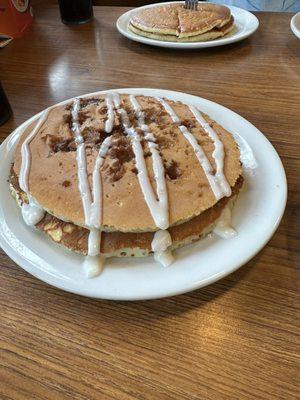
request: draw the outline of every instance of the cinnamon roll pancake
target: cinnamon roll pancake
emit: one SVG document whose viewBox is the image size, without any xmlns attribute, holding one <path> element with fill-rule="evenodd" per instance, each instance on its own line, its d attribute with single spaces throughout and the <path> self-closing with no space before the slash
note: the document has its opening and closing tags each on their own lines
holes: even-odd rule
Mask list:
<svg viewBox="0 0 300 400">
<path fill-rule="evenodd" d="M 172 260 L 171 250 L 195 241 L 213 229 L 223 237 L 235 234 L 230 225 L 230 208 L 242 185 L 242 171 L 238 146 L 229 132 L 194 106 L 162 98 L 139 95 L 109 93 L 92 97 L 76 98 L 67 104 L 50 107 L 24 131 L 17 148 L 10 178 L 11 190 L 21 208 L 24 221 L 46 233 L 51 239 L 73 251 L 86 255 L 84 262 L 88 275 L 96 275 L 105 257 L 120 256 L 144 256 L 154 253 L 155 259 L 168 266 Z"/>
<path fill-rule="evenodd" d="M 234 29 L 234 19 L 229 8 L 224 6 L 213 4 L 199 4 L 196 10 L 189 10 L 184 8 L 184 4 L 180 3 L 171 4 L 139 9 L 133 13 L 129 23 L 129 29 L 139 35 L 158 40 L 186 42 L 193 41 L 203 41 L 212 40 L 225 35 Z"/>
</svg>

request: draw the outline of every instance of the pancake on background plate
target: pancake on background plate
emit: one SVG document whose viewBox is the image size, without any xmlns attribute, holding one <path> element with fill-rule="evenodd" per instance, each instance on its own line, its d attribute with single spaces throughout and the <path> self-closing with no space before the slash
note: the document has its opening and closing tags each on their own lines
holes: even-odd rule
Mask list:
<svg viewBox="0 0 300 400">
<path fill-rule="evenodd" d="M 158 40 L 167 41 L 177 41 L 181 42 L 202 41 L 212 40 L 225 35 L 234 29 L 234 19 L 229 8 L 224 6 L 213 4 L 199 4 L 196 10 L 189 10 L 184 8 L 184 4 L 180 3 L 173 3 L 175 4 L 162 5 L 146 8 L 139 9 L 133 13 L 129 23 L 129 29 L 139 35 Z"/>
<path fill-rule="evenodd" d="M 239 150 L 231 134 L 216 122 L 195 107 L 162 98 L 139 95 L 110 93 L 91 97 L 77 98 L 65 104 L 51 107 L 44 111 L 38 119 L 25 129 L 17 148 L 10 176 L 11 191 L 21 207 L 23 217 L 26 223 L 43 231 L 53 240 L 71 250 L 85 255 L 84 264 L 88 276 L 96 275 L 104 259 L 108 257 L 145 256 L 154 253 L 154 257 L 164 265 L 172 263 L 172 250 L 197 240 L 212 230 L 224 237 L 232 236 L 235 232 L 230 226 L 230 209 L 243 181 Z"/>
</svg>

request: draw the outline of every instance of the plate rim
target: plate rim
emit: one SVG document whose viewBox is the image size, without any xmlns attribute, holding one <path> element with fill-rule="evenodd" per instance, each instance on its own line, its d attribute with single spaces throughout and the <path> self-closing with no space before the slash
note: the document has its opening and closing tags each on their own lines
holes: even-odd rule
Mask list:
<svg viewBox="0 0 300 400">
<path fill-rule="evenodd" d="M 284 213 L 287 199 L 287 183 L 285 171 L 279 155 L 273 146 L 263 133 L 250 122 L 234 111 L 217 103 L 207 99 L 184 92 L 165 89 L 149 88 L 120 88 L 93 92 L 80 95 L 82 98 L 99 94 L 105 94 L 111 92 L 142 94 L 151 94 L 148 92 L 159 92 L 161 96 L 186 95 L 192 100 L 201 100 L 212 106 L 217 105 L 221 110 L 233 114 L 237 117 L 250 128 L 255 131 L 272 151 L 276 158 L 282 174 L 283 189 L 281 206 L 275 222 L 262 242 L 259 243 L 254 251 L 247 257 L 227 269 L 203 279 L 194 281 L 191 284 L 178 289 L 172 289 L 162 294 L 153 293 L 145 296 L 142 295 L 114 294 L 110 296 L 93 295 L 89 294 L 87 289 L 81 287 L 75 288 L 69 288 L 63 284 L 54 280 L 51 274 L 47 274 L 37 265 L 31 261 L 26 259 L 13 248 L 9 244 L 0 230 L 0 246 L 4 251 L 16 264 L 29 273 L 44 282 L 62 290 L 72 293 L 92 298 L 122 301 L 128 301 L 147 300 L 163 298 L 186 293 L 203 287 L 213 283 L 225 277 L 238 269 L 250 260 L 263 248 L 273 235 L 277 229 Z M 15 135 L 18 141 L 26 126 L 36 119 L 43 112 L 41 111 L 25 121 L 14 130 L 3 142 L 0 146 L 0 152 L 4 149 Z M 63 105 L 76 97 L 72 97 L 55 104 L 56 105 Z"/>
<path fill-rule="evenodd" d="M 294 35 L 299 39 L 300 39 L 300 29 L 297 28 L 295 24 L 295 21 L 298 16 L 300 20 L 300 12 L 299 12 L 294 15 L 293 16 L 291 19 L 290 23 L 290 27 Z"/>
<path fill-rule="evenodd" d="M 230 10 L 244 13 L 246 15 L 252 19 L 255 26 L 251 29 L 237 36 L 234 35 L 213 40 L 209 41 L 199 42 L 175 42 L 161 41 L 137 35 L 132 32 L 128 31 L 127 24 L 131 13 L 138 9 L 144 9 L 151 8 L 157 6 L 171 4 L 175 3 L 172 1 L 166 1 L 168 2 L 153 3 L 138 7 L 136 7 L 126 12 L 119 16 L 116 22 L 116 27 L 120 34 L 130 40 L 141 43 L 158 47 L 187 50 L 190 49 L 199 49 L 222 46 L 237 42 L 245 39 L 255 33 L 259 26 L 259 20 L 256 15 L 255 15 L 249 11 L 236 6 L 226 5 Z M 124 19 L 126 23 L 126 30 L 121 25 Z M 184 3 L 184 1 L 175 1 L 177 3 Z"/>
</svg>

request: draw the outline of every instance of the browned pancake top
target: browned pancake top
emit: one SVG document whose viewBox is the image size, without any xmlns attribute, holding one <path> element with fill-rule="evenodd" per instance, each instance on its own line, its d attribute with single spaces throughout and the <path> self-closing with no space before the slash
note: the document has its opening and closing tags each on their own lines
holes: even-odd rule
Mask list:
<svg viewBox="0 0 300 400">
<path fill-rule="evenodd" d="M 103 186 L 103 229 L 115 231 L 150 231 L 156 229 L 139 184 L 131 143 L 120 122 L 119 115 L 115 113 L 114 130 L 108 135 L 103 127 L 107 118 L 107 109 L 104 95 L 81 100 L 81 110 L 79 114 L 82 134 L 86 148 L 87 169 L 89 176 L 89 183 L 92 188 L 91 175 L 100 145 L 107 136 L 112 135 L 113 141 L 101 170 Z M 30 144 L 32 159 L 29 180 L 29 192 L 45 210 L 57 217 L 81 226 L 85 225 L 81 198 L 78 186 L 76 152 L 76 146 L 73 135 L 70 104 L 52 108 L 46 121 Z M 170 225 L 175 225 L 198 215 L 205 210 L 213 206 L 217 201 L 210 187 L 205 174 L 191 146 L 179 129 L 178 124 L 173 122 L 161 104 L 155 98 L 144 96 L 136 96 L 145 114 L 145 119 L 159 146 L 166 173 L 166 180 L 169 203 Z M 205 116 L 223 143 L 225 152 L 224 171 L 229 184 L 233 187 L 241 173 L 238 148 L 231 135 L 217 123 Z M 201 145 L 213 168 L 217 168 L 212 155 L 214 149 L 213 142 L 197 122 L 186 104 L 167 100 L 180 118 L 180 124 L 187 127 Z M 142 139 L 146 163 L 152 186 L 156 190 L 151 155 L 147 143 Z M 21 159 L 21 145 L 25 138 L 32 130 L 34 123 L 23 134 L 15 155 L 14 171 L 19 175 Z M 128 95 L 120 95 L 122 105 L 127 111 L 132 124 L 136 127 L 137 121 Z M 142 132 L 137 129 L 142 137 Z"/>
<path fill-rule="evenodd" d="M 209 31 L 216 27 L 221 27 L 229 22 L 231 17 L 231 13 L 229 8 L 224 6 L 212 4 L 199 4 L 196 10 L 188 10 L 184 8 L 183 4 L 177 3 L 161 6 L 151 7 L 134 12 L 131 18 L 130 23 L 134 26 L 142 30 L 149 32 L 178 35 L 180 37 L 187 37 L 204 33 Z"/>
<path fill-rule="evenodd" d="M 171 5 L 167 5 L 156 7 L 147 8 L 136 12 L 132 15 L 131 22 L 135 25 L 147 28 L 154 29 L 165 30 L 176 33 L 178 26 L 178 10 L 182 7 L 176 3 Z"/>
<path fill-rule="evenodd" d="M 198 6 L 197 10 L 191 10 L 181 9 L 178 14 L 180 31 L 180 34 L 187 34 L 188 36 L 194 34 L 200 34 L 211 30 L 216 27 L 220 27 L 224 25 L 230 21 L 231 15 L 230 9 L 224 6 L 220 6 L 212 4 L 203 4 Z"/>
</svg>

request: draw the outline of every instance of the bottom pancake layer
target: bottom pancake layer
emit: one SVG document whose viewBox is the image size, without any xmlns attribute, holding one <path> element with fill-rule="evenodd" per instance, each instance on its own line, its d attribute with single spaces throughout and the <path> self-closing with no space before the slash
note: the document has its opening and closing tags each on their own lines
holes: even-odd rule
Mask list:
<svg viewBox="0 0 300 400">
<path fill-rule="evenodd" d="M 244 180 L 241 175 L 232 190 L 232 195 L 221 199 L 216 204 L 199 215 L 184 223 L 170 227 L 168 230 L 171 236 L 173 244 L 172 248 L 178 248 L 200 239 L 207 234 L 213 229 L 214 225 L 225 207 L 230 205 L 239 192 Z M 151 248 L 151 244 L 154 234 L 153 232 L 142 232 L 136 233 L 130 232 L 126 233 L 120 232 L 106 232 L 102 231 L 101 253 L 107 257 L 123 257 L 134 256 L 139 257 L 146 256 L 152 253 Z M 46 212 L 44 218 L 35 227 L 44 232 L 54 241 L 73 251 L 87 255 L 89 230 L 85 228 L 72 223 L 63 221 Z M 20 206 L 26 199 L 24 192 L 20 189 L 17 176 L 12 172 L 10 178 L 10 185 L 12 193 Z"/>
</svg>

